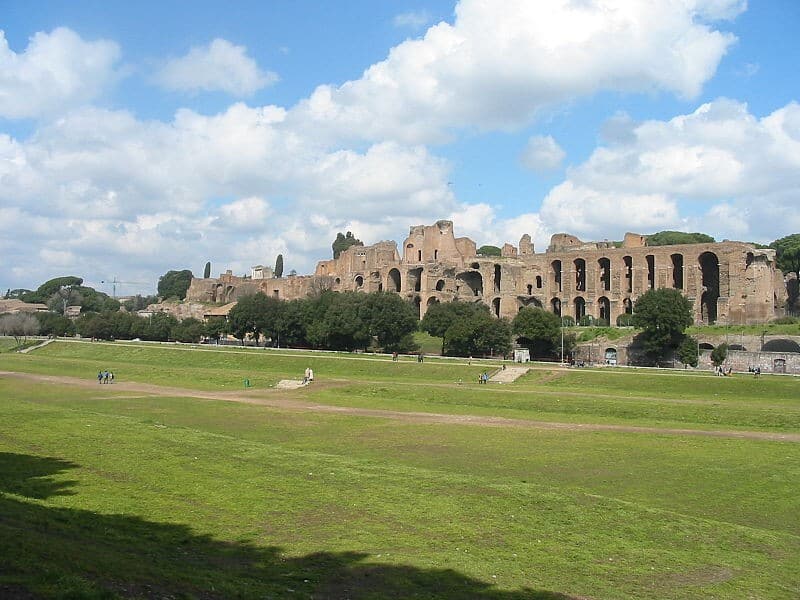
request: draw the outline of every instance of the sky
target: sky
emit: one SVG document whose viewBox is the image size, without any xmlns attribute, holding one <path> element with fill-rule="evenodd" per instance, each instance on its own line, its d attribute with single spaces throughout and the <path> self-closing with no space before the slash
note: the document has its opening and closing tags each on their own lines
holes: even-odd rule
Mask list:
<svg viewBox="0 0 800 600">
<path fill-rule="evenodd" d="M 567 232 L 586 240 L 620 240 L 627 231 L 646 234 L 667 229 L 704 232 L 717 238 L 767 243 L 800 230 L 800 35 L 800 3 L 796 0 L 467 0 L 340 0 L 115 2 L 0 0 L 0 289 L 35 288 L 49 278 L 74 274 L 96 289 L 119 295 L 155 292 L 159 276 L 172 269 L 190 269 L 199 276 L 208 260 L 214 276 L 229 269 L 241 276 L 284 255 L 285 272 L 312 273 L 317 261 L 330 258 L 335 233 L 351 231 L 367 245 L 386 239 L 402 243 L 411 226 L 452 219 L 456 235 L 498 246 L 530 233 L 537 252 L 544 252 L 553 233 Z"/>
</svg>

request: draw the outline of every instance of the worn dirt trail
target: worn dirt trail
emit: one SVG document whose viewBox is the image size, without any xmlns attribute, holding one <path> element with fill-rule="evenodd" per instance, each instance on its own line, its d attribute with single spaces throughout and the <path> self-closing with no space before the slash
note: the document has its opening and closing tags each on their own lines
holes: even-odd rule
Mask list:
<svg viewBox="0 0 800 600">
<path fill-rule="evenodd" d="M 282 390 L 262 390 L 246 392 L 224 392 L 196 390 L 142 383 L 116 381 L 112 384 L 99 384 L 95 381 L 71 377 L 0 371 L 0 378 L 13 378 L 53 385 L 58 385 L 108 391 L 109 397 L 122 399 L 138 396 L 185 397 L 203 400 L 220 400 L 259 405 L 288 411 L 338 414 L 392 419 L 405 422 L 425 424 L 458 424 L 519 429 L 538 429 L 576 431 L 609 431 L 648 434 L 748 439 L 800 443 L 800 433 L 789 433 L 758 431 L 691 429 L 618 425 L 614 424 L 551 422 L 488 416 L 398 411 L 327 405 L 311 402 L 306 398 L 308 390 L 321 388 L 316 381 L 312 387 L 292 391 Z"/>
</svg>

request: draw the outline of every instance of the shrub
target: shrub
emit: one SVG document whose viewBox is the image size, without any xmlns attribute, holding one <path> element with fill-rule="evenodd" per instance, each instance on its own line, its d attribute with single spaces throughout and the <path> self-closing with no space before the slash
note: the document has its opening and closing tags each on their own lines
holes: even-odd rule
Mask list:
<svg viewBox="0 0 800 600">
<path fill-rule="evenodd" d="M 593 316 L 591 315 L 583 315 L 578 322 L 579 326 L 585 327 L 594 325 L 595 320 Z"/>
<path fill-rule="evenodd" d="M 627 313 L 623 313 L 617 317 L 616 322 L 617 327 L 629 327 L 633 326 L 633 314 Z"/>
<path fill-rule="evenodd" d="M 799 323 L 800 321 L 797 317 L 787 316 L 776 318 L 769 322 L 773 324 L 784 325 L 789 325 Z"/>
<path fill-rule="evenodd" d="M 572 327 L 575 325 L 575 321 L 573 317 L 568 315 L 566 315 L 561 317 L 561 320 L 562 326 L 567 327 Z"/>
</svg>

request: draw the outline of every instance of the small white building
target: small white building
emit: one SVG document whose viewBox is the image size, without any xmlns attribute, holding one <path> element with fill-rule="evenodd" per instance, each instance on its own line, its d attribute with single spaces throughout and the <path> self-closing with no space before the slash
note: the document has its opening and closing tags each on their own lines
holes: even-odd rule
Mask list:
<svg viewBox="0 0 800 600">
<path fill-rule="evenodd" d="M 258 265 L 251 267 L 251 278 L 254 280 L 270 279 L 273 278 L 273 271 L 270 267 L 266 267 L 262 265 Z"/>
</svg>

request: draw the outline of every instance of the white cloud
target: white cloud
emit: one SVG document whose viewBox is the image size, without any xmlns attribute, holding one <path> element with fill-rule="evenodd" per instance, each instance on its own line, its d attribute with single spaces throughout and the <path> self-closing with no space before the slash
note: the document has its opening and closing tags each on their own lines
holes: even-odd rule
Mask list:
<svg viewBox="0 0 800 600">
<path fill-rule="evenodd" d="M 200 91 L 222 91 L 238 97 L 250 96 L 257 91 L 277 81 L 278 77 L 275 73 L 262 71 L 254 60 L 247 55 L 245 46 L 236 46 L 227 40 L 216 38 L 208 46 L 191 48 L 185 56 L 169 60 L 155 76 L 155 81 L 165 88 L 172 90 L 193 92 Z"/>
<path fill-rule="evenodd" d="M 11 119 L 34 118 L 54 113 L 86 102 L 95 98 L 118 77 L 114 69 L 120 54 L 118 44 L 107 40 L 85 41 L 72 30 L 63 27 L 55 29 L 51 33 L 39 32 L 34 35 L 23 52 L 17 53 L 10 49 L 4 33 L 0 30 L 0 116 Z"/>
<path fill-rule="evenodd" d="M 399 14 L 393 18 L 393 24 L 397 27 L 406 27 L 414 29 L 419 29 L 429 24 L 431 20 L 430 14 L 425 10 L 419 10 L 417 11 L 411 11 Z"/>
<path fill-rule="evenodd" d="M 571 0 L 487 2 L 483 0 L 463 0 L 457 5 L 454 25 L 442 22 L 429 28 L 422 39 L 409 40 L 393 48 L 386 59 L 369 67 L 361 78 L 338 86 L 322 85 L 293 111 L 293 118 L 337 139 L 359 137 L 370 140 L 395 139 L 413 143 L 445 140 L 453 128 L 465 127 L 482 129 L 515 128 L 528 123 L 545 108 L 603 90 L 628 91 L 664 90 L 687 98 L 695 97 L 712 74 L 735 37 L 712 29 L 704 20 L 733 16 L 744 8 L 739 0 L 656 0 L 575 2 Z"/>
<path fill-rule="evenodd" d="M 559 168 L 566 155 L 565 151 L 561 148 L 552 136 L 532 136 L 528 141 L 520 157 L 520 162 L 527 168 L 538 173 L 543 173 L 555 170 Z"/>
<path fill-rule="evenodd" d="M 567 179 L 550 191 L 543 204 L 540 215 L 548 227 L 591 236 L 618 236 L 627 229 L 647 233 L 662 228 L 702 230 L 718 237 L 736 237 L 770 241 L 777 226 L 787 233 L 800 229 L 800 216 L 794 207 L 800 194 L 800 105 L 793 102 L 760 119 L 751 114 L 745 104 L 722 98 L 702 105 L 694 112 L 665 121 L 627 122 L 625 134 L 612 136 L 609 145 L 598 147 L 585 162 L 569 170 Z M 710 205 L 697 217 L 696 204 Z"/>
</svg>

